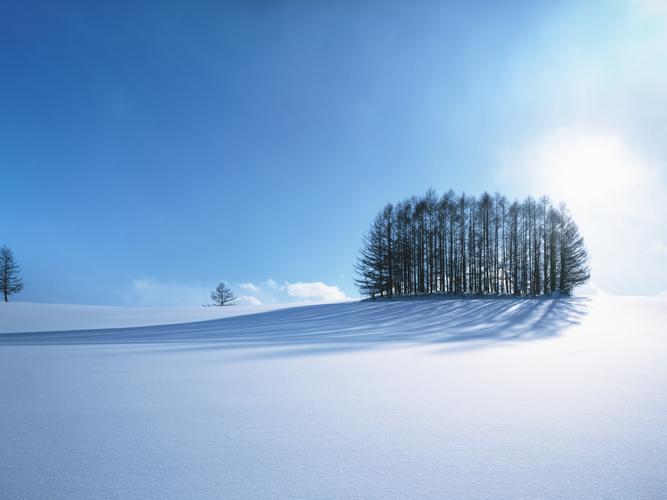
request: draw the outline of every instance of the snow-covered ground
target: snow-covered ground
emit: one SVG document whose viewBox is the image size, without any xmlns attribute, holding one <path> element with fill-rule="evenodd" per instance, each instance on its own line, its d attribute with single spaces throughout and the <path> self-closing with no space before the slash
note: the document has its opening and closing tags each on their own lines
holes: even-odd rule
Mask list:
<svg viewBox="0 0 667 500">
<path fill-rule="evenodd" d="M 263 312 L 302 305 L 298 303 L 259 305 L 236 305 L 228 307 L 128 307 L 81 305 L 38 303 L 14 302 L 4 303 L 0 302 L 0 333 L 51 331 L 116 328 L 193 322 Z"/>
<path fill-rule="evenodd" d="M 424 299 L 315 305 L 178 325 L 93 331 L 5 334 L 0 337 L 0 498 L 664 498 L 667 494 L 667 299 L 596 296 L 576 299 Z"/>
</svg>

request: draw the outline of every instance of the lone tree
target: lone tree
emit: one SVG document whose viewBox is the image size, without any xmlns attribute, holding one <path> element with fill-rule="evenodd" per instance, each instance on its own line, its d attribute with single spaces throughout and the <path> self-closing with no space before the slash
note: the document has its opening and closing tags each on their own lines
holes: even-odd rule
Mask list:
<svg viewBox="0 0 667 500">
<path fill-rule="evenodd" d="M 2 246 L 0 249 L 0 291 L 2 292 L 4 301 L 8 302 L 9 296 L 19 292 L 23 289 L 24 284 L 22 278 L 20 277 L 21 267 L 16 263 L 12 250 L 6 246 Z"/>
<path fill-rule="evenodd" d="M 231 289 L 225 282 L 220 282 L 217 286 L 215 290 L 211 294 L 211 298 L 216 306 L 227 306 L 231 304 L 236 298 Z"/>
</svg>

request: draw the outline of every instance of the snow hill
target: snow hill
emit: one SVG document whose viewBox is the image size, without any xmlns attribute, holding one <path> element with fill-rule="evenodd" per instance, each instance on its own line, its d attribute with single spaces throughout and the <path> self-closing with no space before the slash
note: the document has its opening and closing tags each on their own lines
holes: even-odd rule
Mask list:
<svg viewBox="0 0 667 500">
<path fill-rule="evenodd" d="M 303 303 L 260 305 L 243 305 L 224 307 L 126 307 L 15 302 L 4 303 L 0 302 L 0 333 L 74 330 L 130 327 L 152 325 L 150 326 L 208 320 L 269 311 L 302 305 Z"/>
<path fill-rule="evenodd" d="M 664 429 L 667 412 L 667 299 L 596 296 L 570 299 L 420 299 L 315 305 L 181 324 L 112 329 L 2 334 L 0 340 L 0 453 L 5 459 L 0 471 L 0 489 L 2 498 L 661 498 L 667 490 L 667 434 Z"/>
</svg>

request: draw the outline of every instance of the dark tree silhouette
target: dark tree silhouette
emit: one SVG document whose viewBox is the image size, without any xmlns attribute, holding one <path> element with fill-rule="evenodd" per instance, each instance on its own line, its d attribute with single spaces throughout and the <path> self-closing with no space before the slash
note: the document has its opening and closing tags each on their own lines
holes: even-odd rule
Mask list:
<svg viewBox="0 0 667 500">
<path fill-rule="evenodd" d="M 217 286 L 215 290 L 211 294 L 211 299 L 216 306 L 227 306 L 231 304 L 236 298 L 231 289 L 225 282 L 220 282 Z"/>
<path fill-rule="evenodd" d="M 382 214 L 378 214 L 375 219 L 368 232 L 363 238 L 362 247 L 355 269 L 356 275 L 355 281 L 362 294 L 373 297 L 382 294 L 383 288 L 385 281 L 385 266 L 384 257 L 387 253 L 384 248 L 383 229 L 383 221 Z"/>
<path fill-rule="evenodd" d="M 20 292 L 23 288 L 24 284 L 20 275 L 21 271 L 20 267 L 16 262 L 12 250 L 6 246 L 2 246 L 0 249 L 0 290 L 2 293 L 4 301 L 8 302 L 10 295 Z"/>
<path fill-rule="evenodd" d="M 449 293 L 535 295 L 557 293 L 570 294 L 575 287 L 589 279 L 588 256 L 583 239 L 564 204 L 556 211 L 546 197 L 510 203 L 503 195 L 484 193 L 478 198 L 449 191 L 440 199 L 432 189 L 421 197 L 413 197 L 395 205 L 386 205 L 375 218 L 363 240 L 355 268 L 357 286 L 362 294 L 370 297 L 435 293 Z"/>
<path fill-rule="evenodd" d="M 590 275 L 588 264 L 588 257 L 583 238 L 579 233 L 575 223 L 564 205 L 561 205 L 560 216 L 560 227 L 558 232 L 560 239 L 560 275 L 559 290 L 569 295 L 575 287 L 584 283 L 589 279 Z"/>
</svg>

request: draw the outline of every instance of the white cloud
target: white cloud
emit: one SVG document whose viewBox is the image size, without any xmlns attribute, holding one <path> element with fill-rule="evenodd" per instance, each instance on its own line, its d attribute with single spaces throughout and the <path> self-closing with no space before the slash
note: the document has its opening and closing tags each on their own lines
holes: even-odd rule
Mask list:
<svg viewBox="0 0 667 500">
<path fill-rule="evenodd" d="M 263 283 L 265 286 L 274 290 L 283 290 L 286 288 L 282 285 L 280 285 L 275 281 L 271 278 L 270 278 Z"/>
<path fill-rule="evenodd" d="M 130 285 L 122 289 L 119 293 L 124 303 L 131 306 L 144 306 L 148 307 L 173 306 L 201 306 L 209 301 L 210 289 L 197 285 L 172 282 L 163 282 L 150 278 L 143 277 L 132 280 Z"/>
<path fill-rule="evenodd" d="M 344 300 L 348 298 L 345 294 L 339 287 L 330 285 L 320 282 L 316 282 L 302 283 L 287 283 L 286 287 L 288 295 L 306 301 L 331 301 Z"/>
<path fill-rule="evenodd" d="M 322 282 L 304 282 L 290 283 L 285 280 L 282 284 L 269 277 L 266 281 L 255 283 L 248 282 L 235 285 L 249 293 L 243 297 L 248 301 L 254 299 L 264 304 L 293 302 L 296 301 L 332 301 L 349 299 L 339 287 L 333 285 L 329 285 Z"/>
<path fill-rule="evenodd" d="M 249 283 L 240 283 L 239 288 L 246 290 L 252 293 L 259 293 L 260 290 L 258 286 L 253 284 L 254 283 L 247 282 Z"/>
<path fill-rule="evenodd" d="M 234 303 L 234 304 L 239 305 L 262 305 L 261 301 L 255 297 L 251 296 L 241 296 L 240 295 Z"/>
</svg>

